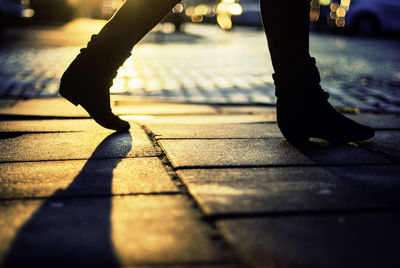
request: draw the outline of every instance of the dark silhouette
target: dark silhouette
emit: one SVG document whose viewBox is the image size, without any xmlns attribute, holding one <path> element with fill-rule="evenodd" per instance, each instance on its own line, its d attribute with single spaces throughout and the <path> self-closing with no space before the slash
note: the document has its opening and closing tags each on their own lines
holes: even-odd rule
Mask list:
<svg viewBox="0 0 400 268">
<path fill-rule="evenodd" d="M 329 96 L 320 86 L 320 76 L 314 60 L 309 54 L 309 19 L 310 5 L 309 0 L 260 0 L 263 23 L 267 37 L 273 65 L 275 72 L 273 76 L 276 88 L 277 104 L 277 119 L 279 127 L 284 136 L 293 144 L 301 143 L 312 137 L 320 138 L 334 142 L 343 142 L 363 140 L 374 136 L 374 131 L 370 128 L 352 121 L 335 110 L 327 100 Z M 93 36 L 87 47 L 82 50 L 63 75 L 60 86 L 60 94 L 76 105 L 80 104 L 85 108 L 94 120 L 104 127 L 120 131 L 125 131 L 129 129 L 129 124 L 113 114 L 110 107 L 109 89 L 118 69 L 129 55 L 133 47 L 180 1 L 176 0 L 127 0 L 113 17 L 98 34 Z"/>
<path fill-rule="evenodd" d="M 126 156 L 132 147 L 132 139 L 130 133 L 115 133 L 110 135 L 101 142 L 83 168 L 67 189 L 57 191 L 51 198 L 47 199 L 25 224 L 21 228 L 15 237 L 5 258 L 4 267 L 119 267 L 118 260 L 115 255 L 111 235 L 111 203 L 113 171 L 122 158 Z M 122 138 L 121 158 L 109 159 L 98 159 L 108 147 L 115 147 Z M 95 193 L 95 197 L 81 195 Z M 79 259 L 79 264 L 75 261 Z M 45 254 L 46 258 L 42 258 Z"/>
<path fill-rule="evenodd" d="M 50 1 L 46 0 L 30 0 L 29 5 L 35 12 L 33 19 L 38 22 L 67 22 L 73 19 L 75 14 L 75 10 L 69 3 L 67 0 L 54 0 Z"/>
<path fill-rule="evenodd" d="M 374 131 L 369 127 L 357 123 L 349 119 L 335 110 L 328 102 L 329 94 L 323 91 L 320 85 L 320 76 L 314 58 L 310 57 L 309 50 L 309 21 L 310 5 L 309 0 L 292 0 L 288 1 L 268 0 L 261 0 L 261 10 L 264 28 L 266 33 L 273 66 L 275 72 L 273 76 L 276 88 L 277 104 L 277 122 L 282 133 L 290 142 L 295 144 L 302 143 L 311 137 L 320 138 L 333 142 L 344 142 L 368 139 L 374 136 Z"/>
</svg>

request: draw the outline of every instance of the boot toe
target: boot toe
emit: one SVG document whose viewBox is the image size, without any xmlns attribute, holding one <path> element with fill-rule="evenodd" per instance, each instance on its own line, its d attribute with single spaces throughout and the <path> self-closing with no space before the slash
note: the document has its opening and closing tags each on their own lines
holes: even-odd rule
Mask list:
<svg viewBox="0 0 400 268">
<path fill-rule="evenodd" d="M 118 132 L 125 132 L 129 131 L 130 127 L 130 125 L 127 121 L 121 120 L 123 119 L 118 118 L 120 122 L 118 122 L 118 124 L 115 129 Z"/>
<path fill-rule="evenodd" d="M 109 115 L 105 116 L 95 116 L 91 115 L 94 120 L 100 125 L 105 128 L 114 130 L 118 132 L 125 132 L 129 131 L 130 127 L 130 125 L 128 122 L 121 119 L 117 116 L 111 113 Z"/>
<path fill-rule="evenodd" d="M 361 141 L 370 139 L 374 137 L 375 135 L 375 130 L 367 126 L 362 126 L 358 131 L 354 131 L 354 133 L 353 137 L 349 137 L 349 141 Z"/>
</svg>

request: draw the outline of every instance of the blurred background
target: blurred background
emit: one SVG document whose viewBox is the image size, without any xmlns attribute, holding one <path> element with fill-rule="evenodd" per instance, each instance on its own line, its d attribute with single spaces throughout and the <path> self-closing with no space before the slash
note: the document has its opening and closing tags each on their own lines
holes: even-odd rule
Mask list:
<svg viewBox="0 0 400 268">
<path fill-rule="evenodd" d="M 135 47 L 134 56 L 128 59 L 119 71 L 111 92 L 115 94 L 161 98 L 165 100 L 199 103 L 219 103 L 275 105 L 273 82 L 271 76 L 273 72 L 262 27 L 258 0 L 182 0 L 158 26 Z M 400 112 L 400 72 L 399 68 L 400 56 L 400 0 L 311 0 L 311 52 L 317 59 L 323 81 L 323 85 L 331 95 L 335 106 L 343 109 L 394 112 Z M 58 83 L 63 71 L 89 39 L 91 34 L 96 33 L 121 5 L 124 0 L 0 0 L 0 98 L 24 98 L 57 97 Z"/>
<path fill-rule="evenodd" d="M 396 0 L 311 0 L 311 9 L 310 16 L 312 23 L 312 29 L 330 31 L 339 31 L 367 35 L 400 31 L 400 2 Z M 124 1 L 121 0 L 0 0 L 1 27 L 6 27 L 16 23 L 26 22 L 33 23 L 44 23 L 67 22 L 77 17 L 85 17 L 97 19 L 109 19 Z M 234 25 L 247 25 L 257 27 L 261 27 L 259 8 L 259 0 L 184 0 L 177 5 L 165 21 L 174 23 L 177 31 L 181 30 L 181 25 L 186 22 L 201 23 L 217 23 L 222 29 L 229 30 Z"/>
</svg>

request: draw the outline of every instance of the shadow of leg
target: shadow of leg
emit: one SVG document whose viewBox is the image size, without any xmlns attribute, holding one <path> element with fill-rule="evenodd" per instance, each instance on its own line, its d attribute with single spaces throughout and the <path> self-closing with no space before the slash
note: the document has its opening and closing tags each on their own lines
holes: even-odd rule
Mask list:
<svg viewBox="0 0 400 268">
<path fill-rule="evenodd" d="M 43 203 L 40 207 L 21 228 L 15 237 L 6 256 L 4 265 L 6 267 L 118 267 L 119 263 L 114 251 L 111 231 L 112 187 L 113 171 L 124 156 L 128 154 L 132 146 L 132 139 L 130 133 L 113 133 L 101 142 L 80 172 L 67 189 L 58 191 Z M 123 152 L 122 157 L 117 159 L 96 159 L 100 153 L 111 148 Z M 93 196 L 81 198 L 75 196 L 79 189 L 93 188 Z M 33 201 L 20 201 L 24 203 Z"/>
</svg>

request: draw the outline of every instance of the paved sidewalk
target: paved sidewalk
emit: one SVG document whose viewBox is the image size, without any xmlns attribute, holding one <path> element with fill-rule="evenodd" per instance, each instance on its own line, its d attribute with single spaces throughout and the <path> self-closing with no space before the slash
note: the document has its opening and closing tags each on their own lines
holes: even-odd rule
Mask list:
<svg viewBox="0 0 400 268">
<path fill-rule="evenodd" d="M 274 108 L 262 106 L 229 106 L 182 104 L 127 97 L 114 96 L 114 111 L 131 121 L 131 132 L 119 134 L 101 128 L 89 119 L 84 111 L 59 98 L 16 101 L 0 100 L 0 267 L 188 267 L 400 267 L 398 252 L 400 209 L 400 116 L 392 114 L 353 114 L 347 115 L 378 130 L 375 139 L 357 144 L 333 145 L 316 140 L 301 148 L 295 148 L 284 140 L 277 127 Z"/>
</svg>

